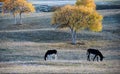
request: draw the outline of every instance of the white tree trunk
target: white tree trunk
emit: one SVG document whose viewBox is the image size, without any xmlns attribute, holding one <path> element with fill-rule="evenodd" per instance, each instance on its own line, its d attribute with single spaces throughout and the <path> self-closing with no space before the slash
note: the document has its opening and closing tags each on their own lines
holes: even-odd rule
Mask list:
<svg viewBox="0 0 120 74">
<path fill-rule="evenodd" d="M 72 40 L 72 44 L 75 45 L 76 43 L 76 31 L 72 29 L 71 28 Z"/>
<path fill-rule="evenodd" d="M 14 24 L 17 24 L 16 20 L 16 16 L 13 12 L 14 20 Z"/>
<path fill-rule="evenodd" d="M 20 24 L 22 24 L 22 13 L 18 14 L 20 15 Z"/>
</svg>

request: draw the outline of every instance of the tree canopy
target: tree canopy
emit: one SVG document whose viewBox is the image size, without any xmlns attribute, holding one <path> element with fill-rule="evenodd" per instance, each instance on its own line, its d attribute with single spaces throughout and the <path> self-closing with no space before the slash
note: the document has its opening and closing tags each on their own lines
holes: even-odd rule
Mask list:
<svg viewBox="0 0 120 74">
<path fill-rule="evenodd" d="M 95 5 L 93 0 L 77 0 L 76 4 L 74 6 L 68 5 L 65 6 L 58 10 L 54 12 L 52 19 L 52 24 L 55 25 L 59 25 L 60 29 L 61 28 L 67 27 L 70 28 L 72 35 L 72 39 L 75 39 L 72 41 L 75 45 L 76 41 L 75 40 L 76 36 L 76 32 L 84 29 L 88 29 L 92 31 L 96 31 L 97 32 L 102 30 L 102 19 L 103 19 L 102 15 L 99 14 L 95 9 Z M 90 2 L 92 3 L 89 3 Z"/>
<path fill-rule="evenodd" d="M 88 7 L 94 9 L 96 9 L 96 6 L 94 0 L 77 0 L 75 4 L 77 6 L 83 6 Z"/>
<path fill-rule="evenodd" d="M 77 31 L 81 30 L 82 29 L 88 28 L 93 31 L 101 31 L 102 29 L 102 16 L 98 13 L 90 8 L 88 8 L 84 6 L 74 6 L 68 5 L 61 8 L 61 9 L 57 11 L 53 14 L 52 23 L 54 25 L 61 25 L 58 27 L 69 27 L 69 28 L 74 30 Z"/>
<path fill-rule="evenodd" d="M 3 13 L 7 13 L 5 12 L 9 13 L 8 12 L 13 14 L 15 17 L 16 14 L 20 14 L 20 18 L 22 13 L 34 12 L 35 10 L 33 5 L 25 0 L 5 0 L 5 1 L 2 8 L 3 8 Z"/>
</svg>

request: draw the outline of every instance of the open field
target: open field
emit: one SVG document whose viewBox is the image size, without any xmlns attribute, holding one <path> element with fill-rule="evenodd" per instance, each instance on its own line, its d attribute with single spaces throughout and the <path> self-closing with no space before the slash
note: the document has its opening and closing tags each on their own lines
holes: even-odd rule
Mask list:
<svg viewBox="0 0 120 74">
<path fill-rule="evenodd" d="M 11 23 L 13 23 L 13 19 L 11 15 L 6 15 L 4 16 L 0 15 L 0 74 L 5 73 L 15 74 L 22 73 L 26 73 L 31 74 L 35 73 L 38 74 L 43 73 L 41 74 L 56 73 L 71 73 L 92 74 L 119 74 L 120 72 L 120 11 L 119 9 L 115 9 L 113 10 L 99 10 L 100 13 L 104 16 L 103 23 L 103 31 L 98 33 L 92 32 L 86 30 L 82 31 L 77 34 L 78 39 L 77 37 L 78 44 L 76 45 L 71 45 L 71 35 L 69 31 L 70 30 L 66 30 L 56 29 L 55 26 L 51 26 L 50 23 L 52 13 L 34 13 L 26 15 L 24 14 L 23 20 L 24 24 L 22 25 L 15 25 Z M 100 50 L 106 58 L 101 62 L 88 62 L 86 59 L 86 50 L 89 48 L 96 48 Z M 45 52 L 50 49 L 57 49 L 58 51 L 58 60 L 52 61 L 44 61 L 43 57 L 44 57 Z"/>
</svg>

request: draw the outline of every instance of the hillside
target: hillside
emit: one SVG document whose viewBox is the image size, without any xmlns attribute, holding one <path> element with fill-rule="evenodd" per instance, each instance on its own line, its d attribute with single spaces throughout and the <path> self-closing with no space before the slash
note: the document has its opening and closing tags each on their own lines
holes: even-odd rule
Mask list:
<svg viewBox="0 0 120 74">
<path fill-rule="evenodd" d="M 71 35 L 69 31 L 70 30 L 62 29 L 56 29 L 55 26 L 51 26 L 50 21 L 51 23 L 52 12 L 33 13 L 27 14 L 23 14 L 23 20 L 24 24 L 22 25 L 17 24 L 17 25 L 13 24 L 13 16 L 8 14 L 7 13 L 4 17 L 1 13 L 0 16 L 0 74 L 5 74 L 3 73 L 10 74 L 17 74 L 21 73 L 32 74 L 41 74 L 56 73 L 54 74 L 61 73 L 69 73 L 74 74 L 72 73 L 87 74 L 119 74 L 120 72 L 119 67 L 120 69 L 120 45 L 119 47 L 120 41 L 120 9 L 112 9 L 108 10 L 98 10 L 98 12 L 104 16 L 103 23 L 103 28 L 102 32 L 97 32 L 99 33 L 93 32 L 89 32 L 91 31 L 86 30 L 79 32 L 78 31 L 77 38 L 78 44 L 76 45 L 71 45 Z M 98 49 L 102 52 L 105 57 L 103 61 L 101 62 L 91 61 L 87 61 L 86 50 L 89 48 L 94 48 Z M 46 51 L 51 49 L 56 49 L 58 52 L 58 60 L 50 61 L 44 61 L 44 55 Z"/>
</svg>

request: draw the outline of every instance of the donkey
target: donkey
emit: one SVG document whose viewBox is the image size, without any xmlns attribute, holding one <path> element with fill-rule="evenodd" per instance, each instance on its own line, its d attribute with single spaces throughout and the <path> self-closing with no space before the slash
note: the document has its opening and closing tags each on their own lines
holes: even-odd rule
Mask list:
<svg viewBox="0 0 120 74">
<path fill-rule="evenodd" d="M 44 60 L 49 60 L 50 58 L 50 60 L 54 59 L 52 58 L 57 59 L 57 50 L 53 49 L 54 50 L 49 50 L 45 53 Z"/>
<path fill-rule="evenodd" d="M 100 61 L 103 61 L 104 56 L 102 54 L 99 50 L 95 49 L 88 49 L 87 52 L 87 60 L 90 61 L 90 54 L 94 54 L 95 55 L 93 59 L 93 62 L 97 56 L 97 62 L 98 60 L 98 55 L 100 57 Z"/>
</svg>

